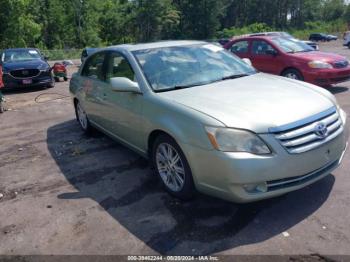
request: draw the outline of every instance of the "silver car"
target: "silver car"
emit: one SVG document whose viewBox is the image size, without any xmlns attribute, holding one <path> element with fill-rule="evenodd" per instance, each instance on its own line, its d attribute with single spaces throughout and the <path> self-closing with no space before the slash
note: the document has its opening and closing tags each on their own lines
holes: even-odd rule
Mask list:
<svg viewBox="0 0 350 262">
<path fill-rule="evenodd" d="M 166 190 L 175 196 L 184 199 L 191 198 L 196 190 L 214 196 L 236 202 L 249 202 L 277 196 L 306 186 L 328 175 L 340 164 L 347 145 L 348 131 L 345 112 L 339 107 L 334 96 L 326 90 L 307 83 L 258 72 L 248 64 L 216 45 L 195 41 L 171 41 L 154 43 L 115 46 L 100 50 L 88 58 L 78 72 L 73 75 L 70 86 L 78 121 L 85 132 L 89 132 L 95 127 L 150 160 Z"/>
</svg>

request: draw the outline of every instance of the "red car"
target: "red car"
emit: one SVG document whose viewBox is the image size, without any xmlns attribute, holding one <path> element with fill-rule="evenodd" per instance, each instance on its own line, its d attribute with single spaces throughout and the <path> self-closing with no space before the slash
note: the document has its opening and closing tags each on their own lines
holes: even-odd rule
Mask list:
<svg viewBox="0 0 350 262">
<path fill-rule="evenodd" d="M 321 86 L 328 86 L 350 80 L 350 67 L 349 62 L 345 57 L 335 54 L 316 51 L 304 43 L 281 37 L 255 36 L 249 36 L 232 40 L 223 46 L 241 58 L 249 58 L 255 68 L 262 72 L 270 73 L 304 81 Z"/>
</svg>

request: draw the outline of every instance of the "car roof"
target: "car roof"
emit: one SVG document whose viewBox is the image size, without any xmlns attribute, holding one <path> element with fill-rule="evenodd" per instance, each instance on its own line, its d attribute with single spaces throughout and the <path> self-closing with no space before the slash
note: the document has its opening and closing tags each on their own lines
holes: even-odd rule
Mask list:
<svg viewBox="0 0 350 262">
<path fill-rule="evenodd" d="M 7 49 L 2 50 L 5 51 L 14 51 L 29 50 L 39 50 L 36 48 L 9 48 Z"/>
<path fill-rule="evenodd" d="M 232 41 L 243 40 L 251 40 L 253 39 L 260 40 L 262 39 L 267 40 L 275 38 L 282 38 L 281 36 L 271 35 L 257 35 L 251 36 L 253 35 L 246 35 L 248 36 L 236 37 L 238 38 L 233 38 Z"/>
<path fill-rule="evenodd" d="M 114 49 L 121 48 L 129 51 L 133 51 L 158 48 L 172 47 L 181 46 L 185 46 L 199 44 L 204 44 L 209 42 L 200 41 L 188 40 L 179 40 L 177 41 L 161 41 L 148 43 L 130 44 L 124 44 L 113 46 L 108 47 L 107 49 Z"/>
<path fill-rule="evenodd" d="M 286 32 L 282 31 L 270 31 L 268 32 L 262 32 L 249 34 L 249 36 L 265 36 L 263 35 L 268 36 L 270 35 L 279 36 L 281 35 Z"/>
</svg>

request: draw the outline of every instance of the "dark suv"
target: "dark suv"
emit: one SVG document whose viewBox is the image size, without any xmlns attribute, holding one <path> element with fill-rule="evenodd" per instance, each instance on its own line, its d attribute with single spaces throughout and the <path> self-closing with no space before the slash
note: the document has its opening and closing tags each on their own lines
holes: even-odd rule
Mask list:
<svg viewBox="0 0 350 262">
<path fill-rule="evenodd" d="M 331 40 L 327 34 L 319 33 L 314 33 L 310 35 L 309 38 L 310 41 L 329 41 Z"/>
<path fill-rule="evenodd" d="M 0 64 L 2 65 L 3 75 L 4 88 L 9 89 L 11 88 L 32 86 L 49 87 L 49 88 L 54 87 L 54 79 L 52 74 L 50 65 L 47 62 L 45 57 L 41 53 L 38 49 L 30 48 L 15 48 L 11 49 L 7 49 L 2 51 L 0 58 Z"/>
</svg>

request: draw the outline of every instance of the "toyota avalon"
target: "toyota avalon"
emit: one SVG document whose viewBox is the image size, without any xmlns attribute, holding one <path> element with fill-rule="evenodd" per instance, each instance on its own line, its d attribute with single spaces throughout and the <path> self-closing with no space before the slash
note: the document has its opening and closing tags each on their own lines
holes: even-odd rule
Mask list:
<svg viewBox="0 0 350 262">
<path fill-rule="evenodd" d="M 348 125 L 345 112 L 340 108 L 334 96 L 322 88 L 295 80 L 258 72 L 252 67 L 221 47 L 204 42 L 192 41 L 171 41 L 155 43 L 122 45 L 102 49 L 89 57 L 71 79 L 70 88 L 78 122 L 83 130 L 88 133 L 95 127 L 150 160 L 164 188 L 174 196 L 184 199 L 190 198 L 196 190 L 208 194 L 235 202 L 249 202 L 277 196 L 306 186 L 328 175 L 340 164 L 347 145 Z"/>
</svg>

